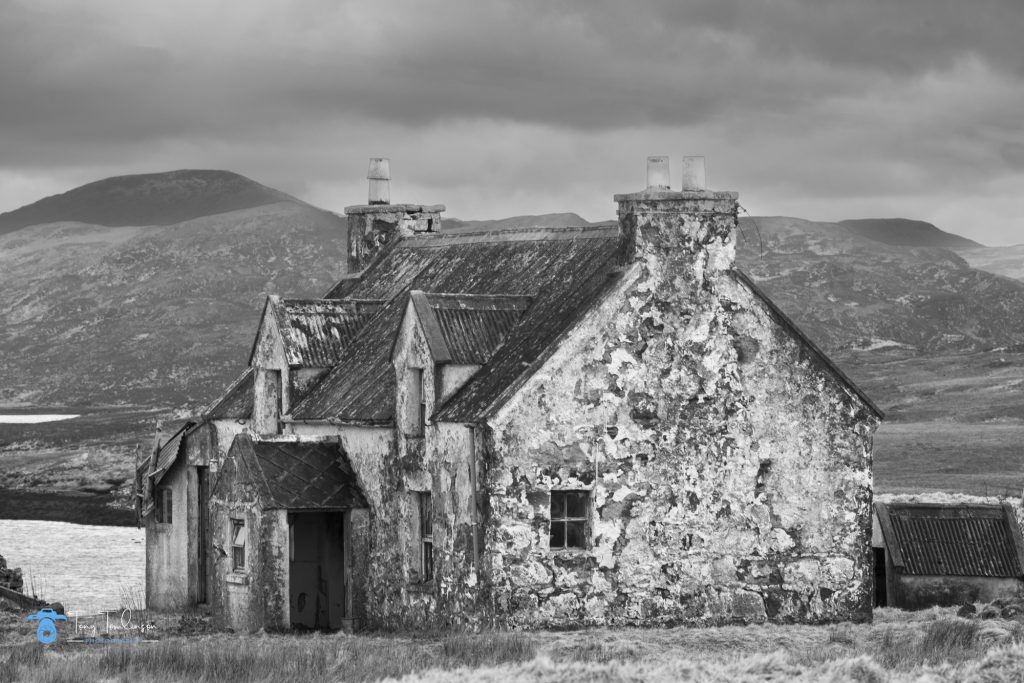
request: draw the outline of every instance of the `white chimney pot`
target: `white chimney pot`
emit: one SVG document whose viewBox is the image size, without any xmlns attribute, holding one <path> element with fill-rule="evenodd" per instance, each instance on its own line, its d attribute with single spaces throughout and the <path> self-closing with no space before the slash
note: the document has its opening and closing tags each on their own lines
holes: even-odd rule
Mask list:
<svg viewBox="0 0 1024 683">
<path fill-rule="evenodd" d="M 390 167 L 388 158 L 370 158 L 367 177 L 369 181 L 369 192 L 368 203 L 372 205 L 386 204 L 390 204 Z"/>
<path fill-rule="evenodd" d="M 670 189 L 670 167 L 669 156 L 665 155 L 647 156 L 647 189 L 664 190 Z"/>
<path fill-rule="evenodd" d="M 684 191 L 703 191 L 707 189 L 706 184 L 706 168 L 704 156 L 684 156 L 682 160 L 682 185 L 681 189 Z"/>
</svg>

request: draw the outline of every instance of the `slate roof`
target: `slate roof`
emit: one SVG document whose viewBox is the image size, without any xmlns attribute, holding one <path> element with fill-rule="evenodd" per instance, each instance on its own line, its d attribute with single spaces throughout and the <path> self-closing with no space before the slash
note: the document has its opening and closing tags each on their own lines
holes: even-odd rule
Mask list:
<svg viewBox="0 0 1024 683">
<path fill-rule="evenodd" d="M 345 347 L 349 344 L 369 318 L 381 307 L 382 302 L 376 301 L 317 299 L 281 299 L 270 296 L 269 305 L 275 316 L 282 335 L 287 362 L 291 366 L 316 367 L 331 367 L 338 362 Z"/>
<path fill-rule="evenodd" d="M 523 296 L 509 296 L 425 293 L 415 289 L 409 295 L 427 337 L 435 362 L 468 365 L 483 365 L 489 361 L 530 304 L 532 298 Z"/>
<path fill-rule="evenodd" d="M 390 424 L 394 418 L 395 374 L 391 362 L 391 349 L 412 291 L 531 298 L 532 304 L 522 312 L 517 325 L 508 330 L 500 349 L 434 417 L 454 421 L 476 421 L 496 400 L 518 387 L 518 382 L 548 350 L 550 346 L 610 283 L 621 245 L 616 227 L 527 230 L 435 235 L 402 239 L 387 251 L 363 273 L 357 284 L 350 279 L 343 283 L 348 297 L 388 301 L 365 325 L 341 355 L 337 365 L 292 411 L 293 419 L 329 419 L 358 424 Z M 449 333 L 457 348 L 460 344 L 459 332 Z"/>
<path fill-rule="evenodd" d="M 236 473 L 236 487 L 240 480 L 255 485 L 264 508 L 298 510 L 351 508 L 367 506 L 351 466 L 338 444 L 333 442 L 301 442 L 255 441 L 246 433 L 235 437 L 228 455 L 228 460 Z"/>
<path fill-rule="evenodd" d="M 996 577 L 1022 577 L 1024 564 L 1024 544 L 1013 510 L 1007 505 L 877 504 L 875 509 L 888 552 L 897 570 L 908 575 Z"/>
<path fill-rule="evenodd" d="M 254 397 L 254 374 L 252 368 L 247 368 L 228 388 L 222 396 L 217 399 L 201 413 L 205 419 L 250 419 L 252 412 Z"/>
</svg>

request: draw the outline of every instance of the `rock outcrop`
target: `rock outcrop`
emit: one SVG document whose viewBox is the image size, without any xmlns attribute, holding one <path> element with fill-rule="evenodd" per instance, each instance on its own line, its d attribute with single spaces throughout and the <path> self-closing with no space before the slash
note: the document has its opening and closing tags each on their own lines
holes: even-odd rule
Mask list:
<svg viewBox="0 0 1024 683">
<path fill-rule="evenodd" d="M 21 569 L 17 568 L 8 568 L 6 559 L 0 554 L 0 587 L 7 588 L 18 592 L 22 591 L 24 583 Z"/>
</svg>

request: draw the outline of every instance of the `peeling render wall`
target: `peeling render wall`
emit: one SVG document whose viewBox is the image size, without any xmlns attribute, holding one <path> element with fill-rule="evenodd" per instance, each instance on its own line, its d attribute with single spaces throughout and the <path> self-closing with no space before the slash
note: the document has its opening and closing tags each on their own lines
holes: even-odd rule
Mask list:
<svg viewBox="0 0 1024 683">
<path fill-rule="evenodd" d="M 394 365 L 398 374 L 397 428 L 288 423 L 287 432 L 301 438 L 338 437 L 351 463 L 370 510 L 353 510 L 351 537 L 354 558 L 353 603 L 356 618 L 373 628 L 402 628 L 459 624 L 476 619 L 477 575 L 473 558 L 473 495 L 469 456 L 472 451 L 473 430 L 461 425 L 426 425 L 423 437 L 411 436 L 413 415 L 420 407 L 411 400 L 408 368 L 422 368 L 428 417 L 434 409 L 435 366 L 424 336 L 411 308 L 397 337 Z M 432 493 L 434 579 L 426 582 L 418 580 L 417 568 L 419 536 L 415 492 Z"/>
<path fill-rule="evenodd" d="M 211 493 L 210 508 L 212 552 L 210 558 L 213 578 L 209 589 L 218 626 L 244 632 L 290 628 L 289 597 L 289 544 L 287 512 L 283 510 L 263 510 L 253 487 L 238 477 L 235 467 L 227 466 Z M 244 519 L 248 532 L 245 571 L 236 571 L 232 569 L 231 519 Z"/>
<path fill-rule="evenodd" d="M 480 365 L 460 365 L 451 364 L 442 366 L 440 376 L 440 381 L 439 385 L 440 389 L 442 403 L 456 393 L 462 386 L 466 384 L 481 367 Z"/>
<path fill-rule="evenodd" d="M 269 306 L 265 309 L 251 363 L 255 370 L 254 387 L 253 427 L 258 433 L 266 435 L 278 433 L 279 417 L 290 410 L 291 400 L 289 395 L 292 381 L 290 370 L 284 351 L 283 341 L 275 319 Z M 273 381 L 268 371 L 280 372 L 280 385 Z"/>
<path fill-rule="evenodd" d="M 689 193 L 679 202 L 625 202 L 619 220 L 636 245 L 623 279 L 598 308 L 589 312 L 541 368 L 493 418 L 488 439 L 486 562 L 494 616 L 511 626 L 531 626 L 868 620 L 871 613 L 871 436 L 879 420 L 835 375 L 818 365 L 750 290 L 727 272 L 734 254 L 735 196 L 731 193 Z M 550 490 L 590 490 L 589 547 L 582 550 L 548 550 Z"/>
<path fill-rule="evenodd" d="M 194 487 L 190 489 L 189 469 L 183 462 L 178 462 L 164 475 L 157 488 L 168 487 L 172 490 L 172 524 L 156 522 L 156 511 L 146 517 L 146 594 L 147 608 L 157 610 L 171 610 L 185 608 L 190 604 L 190 572 L 189 541 L 187 511 L 190 494 L 195 495 Z"/>
<path fill-rule="evenodd" d="M 210 422 L 213 426 L 215 431 L 212 448 L 209 457 L 209 464 L 211 475 L 218 471 L 227 456 L 234 438 L 239 434 L 251 430 L 250 421 L 246 420 L 226 419 L 218 419 Z"/>
</svg>

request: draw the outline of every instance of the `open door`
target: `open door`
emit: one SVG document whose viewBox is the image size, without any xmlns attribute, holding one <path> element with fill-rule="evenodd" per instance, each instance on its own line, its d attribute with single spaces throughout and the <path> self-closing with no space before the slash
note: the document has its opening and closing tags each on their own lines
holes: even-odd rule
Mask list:
<svg viewBox="0 0 1024 683">
<path fill-rule="evenodd" d="M 196 466 L 198 498 L 197 534 L 198 538 L 196 557 L 196 579 L 197 583 L 196 592 L 196 603 L 204 604 L 208 602 L 207 587 L 208 549 L 211 543 L 209 535 L 209 488 L 208 467 L 202 466 Z"/>
<path fill-rule="evenodd" d="M 884 607 L 888 606 L 887 593 L 886 556 L 885 548 L 877 547 L 873 547 L 874 569 L 874 607 Z"/>
<path fill-rule="evenodd" d="M 318 629 L 340 629 L 346 614 L 346 569 L 344 559 L 344 514 L 340 512 L 297 512 L 289 514 L 289 595 L 291 624 L 295 628 Z"/>
</svg>

